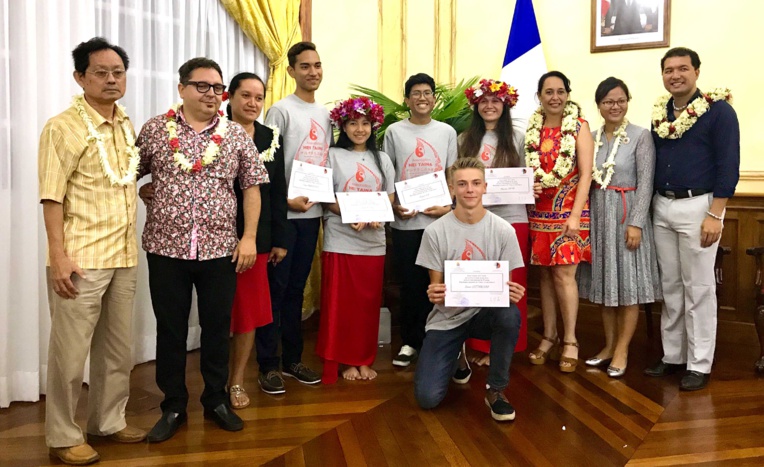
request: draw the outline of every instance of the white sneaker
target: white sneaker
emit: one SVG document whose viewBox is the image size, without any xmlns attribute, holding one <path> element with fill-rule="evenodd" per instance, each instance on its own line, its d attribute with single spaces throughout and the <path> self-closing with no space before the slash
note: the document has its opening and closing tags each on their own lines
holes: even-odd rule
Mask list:
<svg viewBox="0 0 764 467">
<path fill-rule="evenodd" d="M 407 345 L 403 345 L 399 352 L 397 356 L 393 359 L 392 364 L 396 366 L 403 367 L 407 367 L 417 358 L 418 354 L 417 350 L 412 347 Z"/>
</svg>

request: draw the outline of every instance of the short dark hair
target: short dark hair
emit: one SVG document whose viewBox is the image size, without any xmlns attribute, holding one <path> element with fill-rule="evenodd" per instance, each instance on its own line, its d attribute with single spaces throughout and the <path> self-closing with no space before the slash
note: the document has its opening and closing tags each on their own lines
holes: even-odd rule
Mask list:
<svg viewBox="0 0 764 467">
<path fill-rule="evenodd" d="M 627 97 L 627 100 L 631 100 L 631 96 L 627 86 L 623 80 L 613 77 L 608 77 L 599 84 L 595 92 L 595 101 L 598 106 L 604 99 L 606 95 L 614 89 L 619 88 L 619 87 L 623 90 Z"/>
<path fill-rule="evenodd" d="M 295 44 L 289 49 L 287 54 L 289 66 L 293 68 L 296 63 L 297 56 L 304 52 L 309 50 L 317 52 L 315 44 L 307 41 L 303 41 Z"/>
<path fill-rule="evenodd" d="M 404 86 L 404 96 L 408 98 L 412 88 L 418 84 L 425 84 L 429 85 L 434 94 L 436 87 L 434 79 L 430 75 L 423 73 L 419 73 L 413 75 L 409 77 Z"/>
<path fill-rule="evenodd" d="M 669 58 L 674 57 L 678 57 L 689 56 L 691 60 L 691 63 L 694 69 L 699 69 L 701 64 L 699 56 L 696 52 L 688 48 L 684 47 L 676 47 L 667 51 L 661 60 L 661 71 L 663 71 L 665 61 Z"/>
<path fill-rule="evenodd" d="M 215 69 L 219 74 L 223 81 L 223 76 L 221 68 L 215 61 L 205 57 L 197 57 L 187 61 L 178 69 L 179 77 L 179 82 L 184 85 L 187 84 L 193 71 L 200 68 L 211 69 Z"/>
<path fill-rule="evenodd" d="M 105 39 L 101 37 L 95 37 L 85 42 L 81 42 L 72 52 L 75 71 L 82 75 L 84 74 L 89 66 L 89 55 L 98 51 L 110 49 L 119 55 L 126 71 L 129 66 L 129 57 L 124 49 L 116 45 L 111 44 Z"/>
<path fill-rule="evenodd" d="M 259 81 L 263 87 L 263 97 L 265 97 L 267 91 L 265 82 L 260 78 L 257 74 L 249 72 L 240 72 L 233 77 L 230 82 L 228 88 L 229 95 L 232 97 L 236 92 L 240 86 L 242 81 L 252 79 Z M 232 111 L 230 101 L 227 106 L 227 115 L 229 119 L 232 119 Z"/>
<path fill-rule="evenodd" d="M 570 81 L 562 72 L 558 71 L 551 71 L 546 73 L 541 76 L 538 82 L 538 86 L 537 93 L 540 94 L 542 93 L 544 83 L 548 78 L 552 77 L 556 77 L 562 80 L 564 85 L 564 88 L 567 93 L 571 93 Z"/>
</svg>

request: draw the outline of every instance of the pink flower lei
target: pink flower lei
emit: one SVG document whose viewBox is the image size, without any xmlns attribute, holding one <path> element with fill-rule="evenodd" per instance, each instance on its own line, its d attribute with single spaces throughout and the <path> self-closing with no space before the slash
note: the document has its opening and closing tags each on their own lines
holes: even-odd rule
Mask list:
<svg viewBox="0 0 764 467">
<path fill-rule="evenodd" d="M 478 85 L 465 90 L 465 95 L 472 106 L 477 105 L 486 94 L 494 94 L 503 104 L 507 105 L 511 108 L 516 105 L 519 97 L 517 90 L 513 87 L 502 81 L 490 79 L 482 79 Z"/>
<path fill-rule="evenodd" d="M 351 98 L 337 103 L 330 113 L 330 119 L 332 124 L 335 128 L 340 129 L 344 123 L 349 120 L 363 117 L 367 117 L 371 124 L 373 129 L 376 130 L 381 126 L 384 120 L 384 111 L 383 106 L 366 97 L 362 97 Z"/>
</svg>

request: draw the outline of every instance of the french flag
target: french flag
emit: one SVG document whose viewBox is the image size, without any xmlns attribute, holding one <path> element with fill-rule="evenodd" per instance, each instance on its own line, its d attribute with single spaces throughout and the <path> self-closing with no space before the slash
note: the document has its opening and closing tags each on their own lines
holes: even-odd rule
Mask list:
<svg viewBox="0 0 764 467">
<path fill-rule="evenodd" d="M 547 72 L 547 68 L 533 6 L 532 0 L 517 0 L 515 6 L 512 22 L 501 74 L 501 80 L 516 88 L 519 94 L 518 104 L 512 110 L 513 126 L 525 131 L 528 120 L 539 105 L 534 97 L 537 89 L 537 82 L 541 75 Z"/>
</svg>

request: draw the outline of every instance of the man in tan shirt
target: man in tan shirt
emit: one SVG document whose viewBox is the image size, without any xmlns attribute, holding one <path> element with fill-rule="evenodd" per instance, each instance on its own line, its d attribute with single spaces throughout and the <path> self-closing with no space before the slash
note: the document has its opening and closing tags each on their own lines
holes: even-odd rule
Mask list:
<svg viewBox="0 0 764 467">
<path fill-rule="evenodd" d="M 72 54 L 75 68 L 73 76 L 85 93 L 75 98 L 70 108 L 49 120 L 42 132 L 39 150 L 39 187 L 48 241 L 48 295 L 52 321 L 49 347 L 46 400 L 46 442 L 53 454 L 68 464 L 88 464 L 99 460 L 99 455 L 87 442 L 74 418 L 83 380 L 84 363 L 90 353 L 90 379 L 87 431 L 91 435 L 106 436 L 117 442 L 141 442 L 146 432 L 126 425 L 125 408 L 129 395 L 129 379 L 131 368 L 131 324 L 137 272 L 136 215 L 136 179 L 138 153 L 134 145 L 134 129 L 123 108 L 115 104 L 124 94 L 129 60 L 124 50 L 99 37 L 77 45 Z"/>
</svg>

